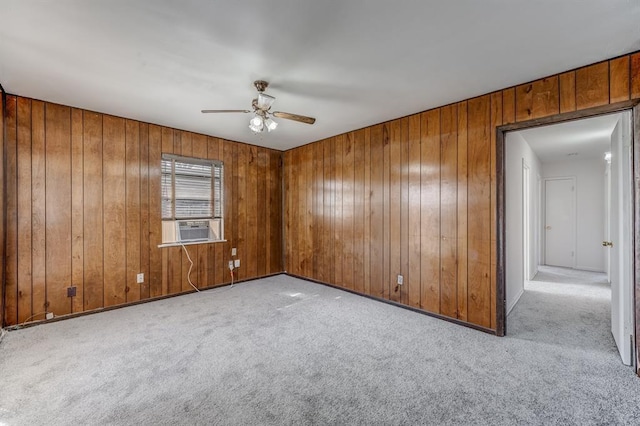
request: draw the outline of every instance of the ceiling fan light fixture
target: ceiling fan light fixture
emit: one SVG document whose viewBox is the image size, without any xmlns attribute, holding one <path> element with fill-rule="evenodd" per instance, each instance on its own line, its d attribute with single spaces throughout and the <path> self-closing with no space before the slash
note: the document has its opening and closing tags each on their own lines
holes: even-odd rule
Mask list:
<svg viewBox="0 0 640 426">
<path fill-rule="evenodd" d="M 249 125 L 249 127 L 253 132 L 258 133 L 262 132 L 264 128 L 264 123 L 262 117 L 256 115 L 256 116 L 251 119 Z"/>
<path fill-rule="evenodd" d="M 264 122 L 264 124 L 269 132 L 275 130 L 277 127 L 278 125 L 279 124 L 270 118 L 267 118 Z"/>
<path fill-rule="evenodd" d="M 258 108 L 263 110 L 267 112 L 275 100 L 275 97 L 261 93 L 259 93 L 258 96 L 257 100 L 257 104 Z"/>
<path fill-rule="evenodd" d="M 271 107 L 275 100 L 275 97 L 263 93 L 268 86 L 268 82 L 261 80 L 254 81 L 254 86 L 259 93 L 251 102 L 252 110 L 237 110 L 223 109 L 213 110 L 209 109 L 200 111 L 204 113 L 253 113 L 253 117 L 249 120 L 249 126 L 250 130 L 257 134 L 263 132 L 266 128 L 269 133 L 278 127 L 278 123 L 271 119 L 271 116 L 278 118 L 295 121 L 311 125 L 315 123 L 316 119 L 312 117 L 277 111 L 272 112 Z"/>
</svg>

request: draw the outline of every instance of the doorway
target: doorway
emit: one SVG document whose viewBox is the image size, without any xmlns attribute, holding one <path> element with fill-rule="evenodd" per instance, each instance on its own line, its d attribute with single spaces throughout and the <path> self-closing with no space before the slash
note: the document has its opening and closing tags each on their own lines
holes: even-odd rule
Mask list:
<svg viewBox="0 0 640 426">
<path fill-rule="evenodd" d="M 599 153 L 600 185 L 595 192 L 587 185 L 581 188 L 583 196 L 590 191 L 599 193 L 602 200 L 599 209 L 582 209 L 576 195 L 583 179 L 570 174 L 542 174 L 542 188 L 530 177 L 532 173 L 541 170 L 541 165 L 534 160 L 522 160 L 521 185 L 516 185 L 522 199 L 516 217 L 511 211 L 518 200 L 513 199 L 513 185 L 508 177 L 509 167 L 513 167 L 513 155 L 508 148 L 514 145 L 512 134 L 516 130 L 540 127 L 550 124 L 578 120 L 578 113 L 523 124 L 504 126 L 498 130 L 498 166 L 499 215 L 499 260 L 498 299 L 498 309 L 504 309 L 503 332 L 506 332 L 506 317 L 518 302 L 520 296 L 514 283 L 513 258 L 520 258 L 517 269 L 526 273 L 514 274 L 527 281 L 527 271 L 545 269 L 541 275 L 548 277 L 558 273 L 572 271 L 598 274 L 608 284 L 607 256 L 619 256 L 600 246 L 608 240 L 605 231 L 605 180 L 604 153 Z M 627 255 L 626 266 L 620 262 L 618 270 L 623 276 L 612 285 L 611 318 L 602 318 L 611 324 L 611 334 L 615 335 L 618 329 L 621 339 L 615 339 L 623 361 L 630 363 L 636 359 L 629 356 L 636 347 L 633 325 L 633 312 L 635 304 L 633 293 L 634 248 L 631 236 L 624 241 L 623 234 L 635 236 L 632 219 L 635 210 L 632 200 L 633 179 L 630 153 L 625 161 L 620 154 L 617 159 L 620 165 L 626 164 L 625 185 L 620 186 L 619 194 L 625 194 L 627 207 L 620 203 L 616 208 L 620 211 L 626 211 L 626 217 L 621 218 L 618 234 L 620 240 L 617 245 L 623 257 Z M 600 222 L 599 247 L 594 247 L 593 237 L 585 243 L 585 233 L 576 229 L 585 218 L 590 219 L 597 217 Z M 593 116 L 602 116 L 604 112 L 618 112 L 629 108 L 629 104 L 600 109 Z M 637 150 L 637 133 L 628 131 L 626 150 L 630 150 L 632 135 L 636 138 L 634 145 Z M 530 219 L 539 206 L 541 200 L 543 205 L 538 221 Z M 514 234 L 514 223 L 521 222 L 520 236 Z M 631 129 L 631 114 L 627 113 L 627 128 Z M 561 141 L 552 141 L 553 146 L 561 146 Z M 530 222 L 534 222 L 533 232 L 529 232 Z M 591 276 L 590 281 L 599 281 L 598 276 Z M 562 267 L 558 272 L 547 269 L 556 267 Z M 620 316 L 625 318 L 617 322 L 616 311 Z M 513 242 L 514 236 L 518 237 L 518 245 Z M 610 126 L 607 134 L 611 138 L 612 130 Z M 578 155 L 575 151 L 564 155 Z M 629 350 L 624 357 L 625 346 Z M 579 154 L 586 158 L 582 150 Z M 581 220 L 571 219 L 577 216 Z M 571 151 L 579 149 L 571 147 Z M 638 114 L 636 107 L 634 114 Z"/>
</svg>

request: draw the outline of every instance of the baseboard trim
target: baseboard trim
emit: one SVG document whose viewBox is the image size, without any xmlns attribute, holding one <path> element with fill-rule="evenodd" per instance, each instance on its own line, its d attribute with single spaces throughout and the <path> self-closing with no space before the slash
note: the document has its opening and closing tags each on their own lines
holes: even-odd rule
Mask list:
<svg viewBox="0 0 640 426">
<path fill-rule="evenodd" d="M 377 297 L 341 287 L 328 283 L 295 274 L 289 273 L 285 271 L 283 274 L 296 278 L 333 288 L 380 302 L 388 304 L 415 312 L 421 314 L 439 319 L 489 334 L 493 335 L 497 335 L 496 329 L 495 330 L 442 315 L 426 311 L 421 309 L 406 305 L 390 300 Z"/>
<path fill-rule="evenodd" d="M 506 314 L 508 317 L 508 315 L 515 306 L 524 293 L 524 288 L 521 288 L 519 292 L 513 303 L 512 303 L 508 306 L 507 307 Z"/>
<path fill-rule="evenodd" d="M 32 321 L 24 324 L 19 324 L 8 326 L 1 330 L 13 331 L 34 326 L 56 322 L 78 317 L 119 309 L 142 304 L 166 299 L 189 294 L 196 293 L 196 290 L 190 290 L 182 292 L 154 297 L 127 303 L 80 312 L 62 315 L 57 316 L 49 320 Z M 276 273 L 234 281 L 233 285 L 284 274 L 284 272 L 278 272 Z M 231 282 L 223 283 L 223 284 L 205 287 L 199 289 L 201 292 L 230 286 Z"/>
</svg>

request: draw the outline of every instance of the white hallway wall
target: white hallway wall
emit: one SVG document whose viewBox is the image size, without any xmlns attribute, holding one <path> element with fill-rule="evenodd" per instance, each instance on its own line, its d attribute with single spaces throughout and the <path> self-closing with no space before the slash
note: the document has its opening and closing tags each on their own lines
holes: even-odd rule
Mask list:
<svg viewBox="0 0 640 426">
<path fill-rule="evenodd" d="M 507 314 L 510 312 L 524 292 L 523 232 L 523 186 L 522 169 L 523 159 L 530 169 L 531 198 L 529 202 L 530 230 L 531 241 L 529 265 L 531 269 L 528 273 L 529 278 L 536 274 L 539 261 L 537 242 L 537 233 L 538 213 L 536 208 L 538 204 L 538 175 L 542 175 L 542 169 L 540 161 L 523 137 L 517 132 L 511 132 L 506 134 L 505 188 L 506 196 L 505 218 L 506 234 L 506 292 Z"/>
<path fill-rule="evenodd" d="M 581 159 L 577 157 L 559 161 L 542 163 L 542 174 L 544 178 L 572 176 L 576 178 L 576 213 L 577 218 L 576 253 L 576 269 L 596 271 L 605 271 L 605 266 L 603 248 L 601 244 L 605 236 L 605 170 L 606 164 L 603 158 L 595 158 Z"/>
</svg>

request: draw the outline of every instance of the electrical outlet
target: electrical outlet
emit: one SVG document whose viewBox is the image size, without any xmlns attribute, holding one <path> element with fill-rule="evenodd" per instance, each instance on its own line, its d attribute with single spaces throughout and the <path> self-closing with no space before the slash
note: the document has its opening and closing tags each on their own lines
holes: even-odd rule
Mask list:
<svg viewBox="0 0 640 426">
<path fill-rule="evenodd" d="M 48 320 L 52 319 L 54 318 L 54 314 L 52 312 L 48 312 L 45 314 L 45 318 Z"/>
<path fill-rule="evenodd" d="M 240 259 L 235 259 L 234 264 L 234 265 L 236 268 L 240 267 Z"/>
<path fill-rule="evenodd" d="M 403 285 L 403 275 L 397 275 L 397 284 L 399 285 Z"/>
<path fill-rule="evenodd" d="M 231 249 L 231 256 L 236 256 L 237 254 L 237 247 L 236 249 L 235 247 Z"/>
<path fill-rule="evenodd" d="M 234 268 L 234 264 L 233 260 L 229 260 L 228 264 L 228 268 L 231 270 L 235 269 Z"/>
<path fill-rule="evenodd" d="M 144 273 L 138 273 L 137 276 L 137 283 L 139 284 L 144 283 Z"/>
<path fill-rule="evenodd" d="M 72 286 L 67 288 L 67 297 L 75 297 L 76 295 L 77 288 L 74 286 Z"/>
</svg>

